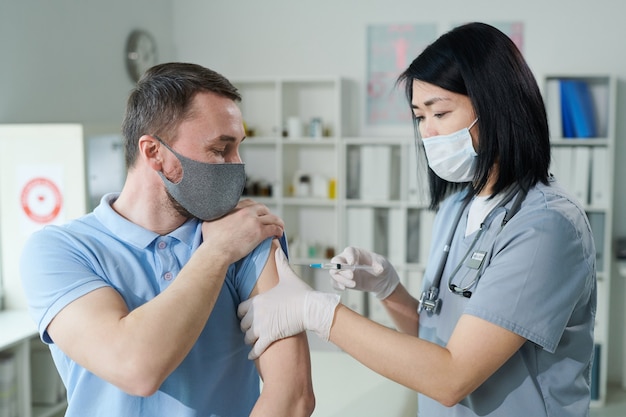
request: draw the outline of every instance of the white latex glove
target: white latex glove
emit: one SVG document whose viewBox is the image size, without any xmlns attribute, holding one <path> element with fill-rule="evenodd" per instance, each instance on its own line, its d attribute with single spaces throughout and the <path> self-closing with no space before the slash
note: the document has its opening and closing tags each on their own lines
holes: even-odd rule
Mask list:
<svg viewBox="0 0 626 417">
<path fill-rule="evenodd" d="M 340 290 L 344 290 L 347 288 L 370 292 L 374 293 L 378 299 L 386 299 L 395 289 L 399 283 L 399 278 L 397 273 L 391 264 L 383 256 L 366 250 L 354 247 L 346 247 L 341 253 L 330 260 L 331 263 L 338 263 L 352 265 L 362 265 L 371 267 L 370 269 L 360 270 L 352 270 L 346 269 L 330 270 L 331 282 L 334 288 Z"/>
<path fill-rule="evenodd" d="M 279 277 L 279 283 L 269 291 L 251 298 L 241 303 L 238 308 L 238 316 L 242 318 L 240 326 L 245 335 L 245 344 L 254 344 L 248 358 L 252 360 L 258 358 L 269 345 L 277 340 L 297 334 L 307 330 L 313 331 L 324 340 L 328 341 L 335 311 L 340 299 L 339 295 L 315 291 L 300 279 L 291 268 L 281 249 L 275 251 L 276 265 Z"/>
</svg>

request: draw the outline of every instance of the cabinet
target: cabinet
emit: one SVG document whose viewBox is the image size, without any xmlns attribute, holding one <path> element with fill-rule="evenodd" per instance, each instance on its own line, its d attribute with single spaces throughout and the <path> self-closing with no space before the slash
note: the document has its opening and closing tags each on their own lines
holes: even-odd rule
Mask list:
<svg viewBox="0 0 626 417">
<path fill-rule="evenodd" d="M 598 299 L 595 332 L 596 354 L 592 376 L 592 405 L 600 405 L 605 402 L 607 385 L 609 339 L 609 301 L 612 273 L 612 239 L 616 104 L 616 78 L 609 75 L 587 75 L 555 74 L 546 77 L 544 93 L 551 133 L 552 153 L 551 171 L 566 189 L 572 192 L 584 206 L 593 232 L 597 252 L 596 267 L 597 271 Z"/>
<path fill-rule="evenodd" d="M 247 136 L 240 149 L 241 156 L 246 165 L 248 180 L 245 194 L 263 203 L 283 218 L 290 242 L 290 257 L 293 264 L 306 264 L 330 258 L 340 245 L 340 198 L 342 184 L 340 180 L 341 138 L 355 130 L 352 115 L 346 101 L 352 84 L 340 77 L 317 77 L 313 78 L 253 78 L 233 80 L 233 84 L 238 88 L 243 98 L 240 104 L 246 126 Z M 312 274 L 311 281 L 317 280 Z"/>
<path fill-rule="evenodd" d="M 17 310 L 0 311 L 0 370 L 0 415 L 14 417 L 51 417 L 63 412 L 66 406 L 65 401 L 58 398 L 61 393 L 60 389 L 62 385 L 54 367 L 50 354 L 46 351 L 46 355 L 40 355 L 43 343 L 39 339 L 35 326 L 26 311 Z M 50 400 L 50 389 L 55 400 Z M 43 393 L 38 389 L 43 389 L 48 392 Z M 40 386 L 42 382 L 46 383 L 45 387 Z"/>
<path fill-rule="evenodd" d="M 343 163 L 343 174 L 340 179 L 345 185 L 340 202 L 340 215 L 342 220 L 340 240 L 342 248 L 348 245 L 366 248 L 383 255 L 394 265 L 403 283 L 414 296 L 420 296 L 422 276 L 428 257 L 434 213 L 428 209 L 429 197 L 425 192 L 427 188 L 421 183 L 427 180 L 427 171 L 417 172 L 415 139 L 408 137 L 387 137 L 365 138 L 343 138 L 341 149 Z M 392 323 L 383 307 L 373 295 L 356 292 L 348 292 L 341 296 L 348 297 L 352 307 L 360 306 L 360 311 L 379 323 L 393 327 Z"/>
<path fill-rule="evenodd" d="M 393 263 L 409 291 L 418 294 L 429 244 L 433 213 L 427 210 L 427 200 L 419 194 L 415 169 L 415 146 L 412 137 L 389 137 L 365 138 L 356 136 L 358 130 L 354 110 L 361 107 L 352 102 L 352 83 L 340 77 L 319 77 L 315 78 L 253 78 L 232 80 L 242 95 L 241 108 L 248 134 L 240 149 L 249 179 L 247 188 L 249 196 L 265 204 L 284 219 L 288 236 L 292 266 L 326 261 L 348 245 L 362 246 L 387 256 Z M 391 324 L 379 303 L 370 301 L 367 294 L 347 290 L 341 294 L 345 305 L 384 324 Z M 296 271 L 314 287 L 326 291 L 332 291 L 327 271 L 315 271 L 303 266 Z M 316 122 L 321 120 L 322 134 L 316 133 Z"/>
</svg>

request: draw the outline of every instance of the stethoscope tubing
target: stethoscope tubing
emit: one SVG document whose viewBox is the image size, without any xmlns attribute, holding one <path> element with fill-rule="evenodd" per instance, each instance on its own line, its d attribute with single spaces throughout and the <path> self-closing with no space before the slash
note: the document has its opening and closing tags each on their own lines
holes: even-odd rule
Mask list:
<svg viewBox="0 0 626 417">
<path fill-rule="evenodd" d="M 527 190 L 516 184 L 500 203 L 493 209 L 491 210 L 482 223 L 479 231 L 470 248 L 470 252 L 484 228 L 489 228 L 497 213 L 503 209 L 507 211 L 500 225 L 499 233 L 502 229 L 520 209 L 523 202 L 527 194 Z M 435 274 L 435 278 L 432 283 L 431 290 L 435 288 L 439 290 L 443 273 L 451 247 L 453 239 L 464 211 L 471 202 L 470 198 L 465 197 L 464 201 L 456 215 L 454 221 L 443 249 L 443 254 L 437 267 Z M 508 211 L 505 206 L 516 196 L 514 203 Z M 480 270 L 479 274 L 473 284 L 476 283 L 480 275 Z M 460 268 L 457 266 L 454 273 Z M 455 292 L 459 295 L 464 294 Z M 463 258 L 464 260 L 467 256 L 467 254 Z"/>
</svg>

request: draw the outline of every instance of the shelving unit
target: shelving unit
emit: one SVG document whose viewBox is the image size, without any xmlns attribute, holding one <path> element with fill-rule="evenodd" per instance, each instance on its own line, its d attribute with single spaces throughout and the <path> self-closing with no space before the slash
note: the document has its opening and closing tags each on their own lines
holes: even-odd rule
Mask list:
<svg viewBox="0 0 626 417">
<path fill-rule="evenodd" d="M 551 168 L 558 181 L 579 199 L 585 208 L 594 234 L 597 253 L 596 265 L 597 271 L 598 299 L 595 328 L 596 358 L 594 365 L 592 388 L 592 406 L 603 405 L 606 400 L 608 365 L 609 333 L 609 294 L 612 276 L 612 244 L 614 161 L 615 149 L 616 99 L 617 83 L 615 77 L 607 75 L 569 74 L 556 74 L 545 77 L 545 96 L 551 133 L 553 163 Z M 587 114 L 595 127 L 594 132 L 586 137 L 579 137 L 575 134 L 565 134 L 566 129 L 564 125 L 561 80 L 582 82 L 589 95 L 582 94 L 590 99 L 591 107 Z"/>
<path fill-rule="evenodd" d="M 429 249 L 434 213 L 428 210 L 428 197 L 418 182 L 426 180 L 426 172 L 416 173 L 415 146 L 413 137 L 357 137 L 356 116 L 348 111 L 349 105 L 350 83 L 338 77 L 244 79 L 233 81 L 243 95 L 242 114 L 253 135 L 244 142 L 241 152 L 248 173 L 254 180 L 271 185 L 272 196 L 250 196 L 267 205 L 284 219 L 290 243 L 291 264 L 306 264 L 325 260 L 348 245 L 361 246 L 387 256 L 396 268 L 403 282 L 412 294 L 418 295 Z M 544 90 L 552 136 L 553 162 L 552 171 L 581 201 L 590 219 L 597 246 L 598 305 L 595 333 L 599 361 L 594 365 L 594 406 L 605 404 L 607 375 L 609 294 L 612 272 L 612 241 L 616 98 L 616 79 L 609 75 L 588 75 L 556 74 L 545 77 Z M 586 138 L 565 138 L 563 134 L 559 79 L 585 81 L 593 104 L 596 135 Z M 342 301 L 353 309 L 387 325 L 391 324 L 380 304 L 366 294 L 354 291 L 344 291 Z M 309 137 L 305 126 L 303 136 L 286 137 L 287 119 L 297 117 L 304 123 L 316 117 L 322 117 L 325 134 L 322 138 Z M 298 188 L 298 179 L 302 174 L 319 176 L 334 183 L 326 196 L 303 193 Z M 319 290 L 332 291 L 327 273 L 301 267 L 297 272 Z"/>
<path fill-rule="evenodd" d="M 304 263 L 327 258 L 339 245 L 339 195 L 341 185 L 339 181 L 340 137 L 354 130 L 344 98 L 349 94 L 350 83 L 339 77 L 315 77 L 311 78 L 250 78 L 233 80 L 233 84 L 239 89 L 243 97 L 241 108 L 248 132 L 240 151 L 251 183 L 247 190 L 271 189 L 271 195 L 250 193 L 249 196 L 267 205 L 284 219 L 291 243 L 290 254 L 294 263 Z M 297 118 L 302 125 L 303 135 L 287 137 L 287 120 L 291 118 Z M 323 133 L 321 137 L 310 137 L 307 124 L 313 119 L 321 119 Z"/>
<path fill-rule="evenodd" d="M 52 417 L 63 411 L 66 405 L 65 401 L 50 405 L 33 404 L 32 397 L 31 364 L 32 351 L 40 343 L 35 326 L 25 310 L 6 310 L 0 312 L 0 350 L 0 354 L 11 356 L 15 372 L 15 385 L 16 417 Z"/>
<path fill-rule="evenodd" d="M 412 294 L 419 294 L 430 245 L 432 225 L 434 213 L 428 209 L 428 200 L 424 194 L 425 188 L 417 180 L 426 181 L 426 172 L 417 173 L 415 139 L 408 137 L 378 137 L 374 138 L 345 138 L 342 142 L 342 152 L 345 163 L 342 181 L 345 185 L 345 192 L 340 201 L 340 216 L 344 220 L 340 239 L 343 247 L 348 245 L 362 247 L 383 255 L 394 265 L 403 283 Z M 347 296 L 355 307 L 362 303 L 360 311 L 381 324 L 393 326 L 382 305 L 370 294 L 349 292 Z"/>
<path fill-rule="evenodd" d="M 356 137 L 356 117 L 350 110 L 359 106 L 350 106 L 351 83 L 339 77 L 269 79 L 249 78 L 232 81 L 242 94 L 242 113 L 250 134 L 241 147 L 241 155 L 252 183 L 261 185 L 247 188 L 264 190 L 270 185 L 272 195 L 250 195 L 255 199 L 267 205 L 284 219 L 290 243 L 291 264 L 305 264 L 327 260 L 348 245 L 361 246 L 388 256 L 411 292 L 418 293 L 428 248 L 433 214 L 426 209 L 427 203 L 418 191 L 415 169 L 415 146 L 412 137 L 368 138 Z M 342 293 L 343 300 L 349 307 L 382 323 L 391 325 L 378 302 L 370 302 L 366 293 L 347 291 Z M 300 267 L 298 272 L 317 289 L 332 291 L 327 273 Z M 287 121 L 295 117 L 304 123 L 304 136 L 289 137 Z M 313 138 L 305 124 L 314 118 L 322 119 L 324 136 Z M 362 236 L 370 224 L 377 226 L 366 240 L 359 239 L 357 232 Z M 302 187 L 299 178 L 307 179 Z M 359 214 L 370 220 L 358 219 Z"/>
</svg>

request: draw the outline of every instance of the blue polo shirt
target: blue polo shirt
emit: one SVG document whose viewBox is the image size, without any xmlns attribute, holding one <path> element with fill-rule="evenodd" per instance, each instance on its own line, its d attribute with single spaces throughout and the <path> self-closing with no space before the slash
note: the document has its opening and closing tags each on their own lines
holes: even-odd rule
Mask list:
<svg viewBox="0 0 626 417">
<path fill-rule="evenodd" d="M 67 389 L 68 402 L 67 417 L 128 416 L 172 417 L 203 416 L 241 416 L 249 414 L 259 395 L 259 376 L 253 362 L 246 359 L 250 348 L 245 345 L 237 314 L 237 304 L 248 298 L 269 256 L 271 239 L 266 240 L 247 256 L 231 265 L 213 311 L 200 337 L 186 358 L 163 383 L 158 392 L 146 398 L 129 395 L 75 363 L 57 347 L 46 332 L 47 326 L 59 311 L 74 300 L 98 288 L 111 287 L 120 293 L 130 311 L 151 300 L 170 285 L 202 241 L 201 222 L 192 219 L 167 235 L 160 235 L 126 220 L 110 207 L 118 194 L 108 194 L 92 213 L 62 226 L 49 226 L 32 235 L 25 246 L 21 261 L 21 273 L 31 315 L 37 325 L 43 341 L 49 344 L 55 363 Z"/>
</svg>

